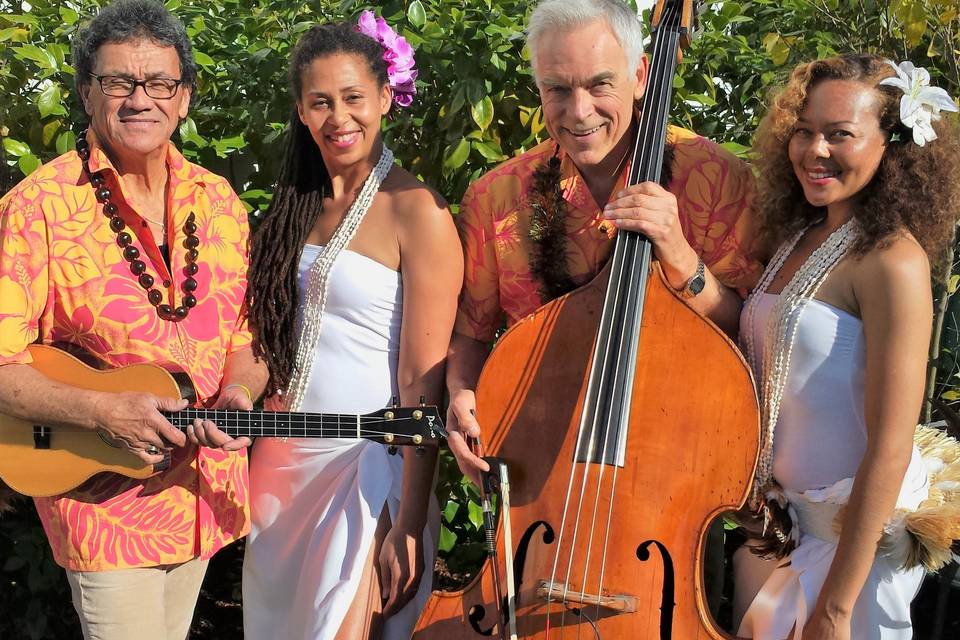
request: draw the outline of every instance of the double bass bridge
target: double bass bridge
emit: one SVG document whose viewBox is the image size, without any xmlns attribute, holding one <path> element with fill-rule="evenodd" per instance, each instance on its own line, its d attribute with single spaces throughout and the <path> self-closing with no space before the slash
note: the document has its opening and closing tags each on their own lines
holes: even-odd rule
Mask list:
<svg viewBox="0 0 960 640">
<path fill-rule="evenodd" d="M 548 580 L 540 580 L 535 591 L 537 598 L 545 602 L 557 602 L 578 607 L 584 607 L 591 606 L 598 607 L 619 613 L 628 613 L 636 611 L 638 607 L 637 597 L 629 595 L 599 594 L 589 594 L 579 591 L 569 589 L 567 584 L 562 582 L 552 582 Z"/>
</svg>

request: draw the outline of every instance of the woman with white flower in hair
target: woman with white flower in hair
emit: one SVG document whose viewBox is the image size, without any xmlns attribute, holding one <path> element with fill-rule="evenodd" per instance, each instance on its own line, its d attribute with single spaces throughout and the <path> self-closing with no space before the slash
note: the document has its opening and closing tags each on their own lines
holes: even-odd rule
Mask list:
<svg viewBox="0 0 960 640">
<path fill-rule="evenodd" d="M 289 76 L 296 107 L 291 117 L 287 155 L 269 211 L 253 239 L 247 303 L 255 351 L 266 360 L 270 374 L 267 407 L 280 410 L 362 414 L 387 407 L 394 396 L 406 405 L 441 403 L 445 358 L 461 283 L 462 259 L 458 238 L 444 200 L 395 163 L 381 136 L 381 121 L 393 106 L 410 106 L 416 76 L 412 48 L 383 21 L 367 10 L 356 24 L 315 25 L 302 36 L 292 54 Z M 246 639 L 317 639 L 408 638 L 430 591 L 438 514 L 432 495 L 436 448 L 390 456 L 385 446 L 372 442 L 341 439 L 260 438 L 250 459 L 252 530 L 247 543 L 243 577 L 244 625 Z"/>
<path fill-rule="evenodd" d="M 931 266 L 943 258 L 960 211 L 960 144 L 954 103 L 943 90 L 930 86 L 927 71 L 871 55 L 846 55 L 797 66 L 762 123 L 756 139 L 760 170 L 758 205 L 771 248 L 779 247 L 741 314 L 741 339 L 760 385 L 763 439 L 751 507 L 751 539 L 735 554 L 735 617 L 740 637 L 767 640 L 911 639 L 909 607 L 926 569 L 948 561 L 950 539 L 960 537 L 960 510 L 955 483 L 943 482 L 951 474 L 960 477 L 957 443 L 915 425 L 920 414 L 932 321 Z"/>
</svg>

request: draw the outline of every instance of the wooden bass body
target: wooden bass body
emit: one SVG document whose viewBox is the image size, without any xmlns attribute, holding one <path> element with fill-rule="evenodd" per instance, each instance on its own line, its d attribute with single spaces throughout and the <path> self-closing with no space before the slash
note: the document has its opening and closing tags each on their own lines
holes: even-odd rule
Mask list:
<svg viewBox="0 0 960 640">
<path fill-rule="evenodd" d="M 730 638 L 713 623 L 705 602 L 702 565 L 707 526 L 720 512 L 741 507 L 748 495 L 759 443 L 759 413 L 750 370 L 728 337 L 679 299 L 654 263 L 646 296 L 631 405 L 631 423 L 624 466 L 573 462 L 578 429 L 610 267 L 591 283 L 549 303 L 504 333 L 485 364 L 477 387 L 477 416 L 486 440 L 487 454 L 504 459 L 509 469 L 518 637 L 526 639 L 566 638 L 665 639 Z M 413 637 L 418 640 L 474 639 L 501 632 L 489 560 L 472 583 L 460 592 L 433 592 Z M 498 557 L 504 558 L 502 519 L 498 532 Z"/>
</svg>

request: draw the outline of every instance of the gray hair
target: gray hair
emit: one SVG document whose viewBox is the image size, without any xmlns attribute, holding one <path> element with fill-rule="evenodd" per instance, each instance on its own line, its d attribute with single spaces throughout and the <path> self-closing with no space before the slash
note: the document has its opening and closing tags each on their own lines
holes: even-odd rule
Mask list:
<svg viewBox="0 0 960 640">
<path fill-rule="evenodd" d="M 196 69 L 191 46 L 184 25 L 157 0 L 117 0 L 104 8 L 84 29 L 78 32 L 73 41 L 72 51 L 76 85 L 78 89 L 88 84 L 95 63 L 97 51 L 105 44 L 130 42 L 145 39 L 160 45 L 174 47 L 179 57 L 181 78 L 185 87 L 193 87 L 196 76 Z"/>
<path fill-rule="evenodd" d="M 540 38 L 552 32 L 562 31 L 581 26 L 600 19 L 606 21 L 614 36 L 625 52 L 629 69 L 635 69 L 640 63 L 644 45 L 644 35 L 641 23 L 636 13 L 622 0 L 541 0 L 530 16 L 526 40 L 533 67 L 536 73 L 537 48 Z"/>
</svg>

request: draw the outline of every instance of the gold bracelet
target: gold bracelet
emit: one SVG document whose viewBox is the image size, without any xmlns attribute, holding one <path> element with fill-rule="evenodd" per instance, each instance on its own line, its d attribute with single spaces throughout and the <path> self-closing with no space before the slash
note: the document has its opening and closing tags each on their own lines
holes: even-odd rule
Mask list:
<svg viewBox="0 0 960 640">
<path fill-rule="evenodd" d="M 226 391 L 234 387 L 242 389 L 248 397 L 251 403 L 255 402 L 251 391 L 246 385 L 238 383 L 232 383 L 225 386 L 222 391 Z"/>
</svg>

